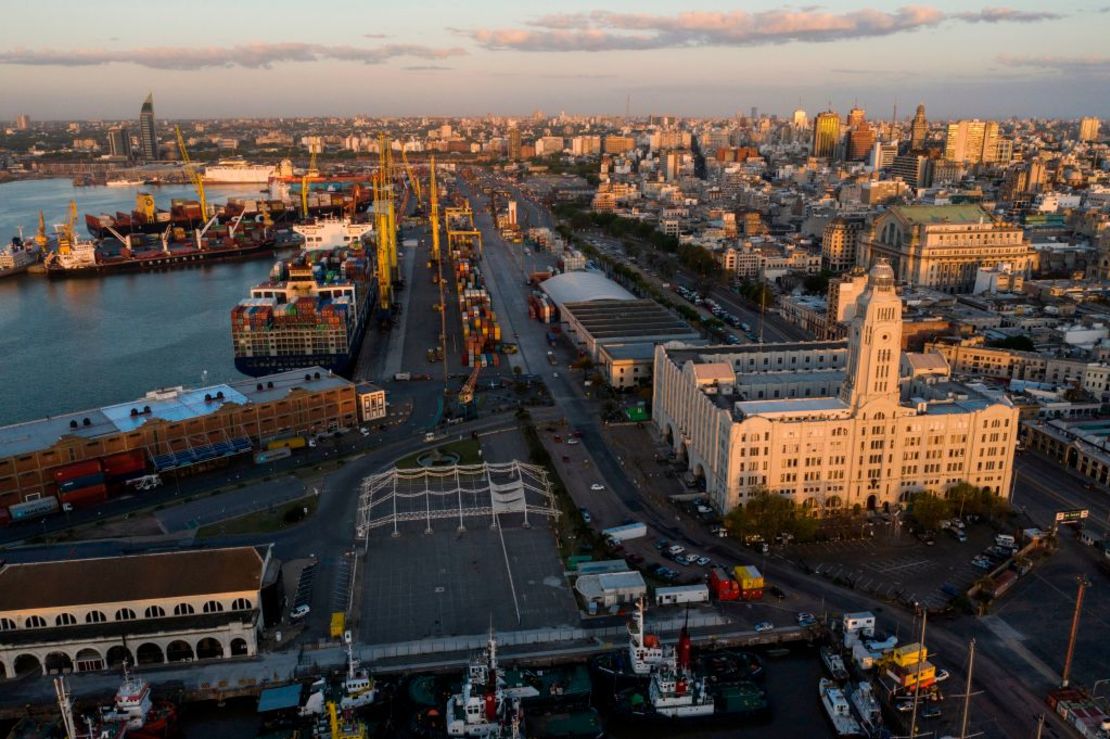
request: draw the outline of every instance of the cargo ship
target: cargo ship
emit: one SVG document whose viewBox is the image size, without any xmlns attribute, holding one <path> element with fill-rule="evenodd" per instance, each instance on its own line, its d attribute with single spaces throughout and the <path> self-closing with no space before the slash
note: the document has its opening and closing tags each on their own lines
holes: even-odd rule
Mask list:
<svg viewBox="0 0 1110 739">
<path fill-rule="evenodd" d="M 346 216 L 342 218 L 330 217 L 322 218 L 293 226 L 292 230 L 303 237 L 303 249 L 308 250 L 332 249 L 337 247 L 362 245 L 364 237 L 373 232 L 373 224 L 366 222 L 358 222 Z"/>
<path fill-rule="evenodd" d="M 255 377 L 286 370 L 318 365 L 338 374 L 347 374 L 353 365 L 364 335 L 368 316 L 376 295 L 374 276 L 365 249 L 342 247 L 337 249 L 306 251 L 291 259 L 276 263 L 268 281 L 253 287 L 249 298 L 240 302 L 231 312 L 233 346 L 237 371 Z"/>
<path fill-rule="evenodd" d="M 241 159 L 227 159 L 219 161 L 216 165 L 205 166 L 203 176 L 205 183 L 218 184 L 265 184 L 276 172 L 276 168 L 271 165 L 252 165 Z"/>
<path fill-rule="evenodd" d="M 274 249 L 275 241 L 270 229 L 263 225 L 238 219 L 227 225 L 217 223 L 214 217 L 202 228 L 189 231 L 181 227 L 169 227 L 160 237 L 142 238 L 134 234 L 120 235 L 121 239 L 94 242 L 71 237 L 63 231 L 60 235 L 57 249 L 47 254 L 44 264 L 48 277 L 92 276 L 118 272 L 155 271 L 187 267 L 209 262 L 241 260 L 269 256 Z"/>
</svg>

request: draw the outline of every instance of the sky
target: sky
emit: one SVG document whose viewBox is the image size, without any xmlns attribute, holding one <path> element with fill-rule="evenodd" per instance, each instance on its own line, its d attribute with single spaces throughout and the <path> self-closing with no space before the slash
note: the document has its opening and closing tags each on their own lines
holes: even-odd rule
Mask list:
<svg viewBox="0 0 1110 739">
<path fill-rule="evenodd" d="M 534 111 L 575 114 L 661 114 L 702 117 L 727 116 L 752 109 L 785 116 L 799 106 L 813 114 L 830 106 L 842 112 L 858 103 L 872 118 L 905 117 L 922 101 L 931 117 L 1110 117 L 1110 0 L 1010 1 L 923 1 L 919 4 L 855 0 L 783 5 L 762 1 L 573 0 L 514 2 L 487 0 L 326 0 L 322 2 L 279 0 L 42 0 L 5 7 L 0 33 L 0 120 L 23 112 L 38 120 L 134 118 L 147 91 L 153 91 L 159 118 L 351 115 L 386 116 L 526 115 Z"/>
</svg>

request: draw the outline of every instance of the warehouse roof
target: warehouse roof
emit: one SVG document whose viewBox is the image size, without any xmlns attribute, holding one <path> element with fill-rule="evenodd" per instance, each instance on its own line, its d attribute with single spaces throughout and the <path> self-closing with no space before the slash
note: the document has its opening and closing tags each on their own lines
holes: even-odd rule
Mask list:
<svg viewBox="0 0 1110 739">
<path fill-rule="evenodd" d="M 274 373 L 260 379 L 247 379 L 195 389 L 175 388 L 152 391 L 133 401 L 29 421 L 0 427 L 0 458 L 33 453 L 50 447 L 67 435 L 90 439 L 107 435 L 133 431 L 154 418 L 176 422 L 215 413 L 226 403 L 244 404 L 266 402 L 283 398 L 297 388 L 318 391 L 348 386 L 350 382 L 319 367 Z"/>
<path fill-rule="evenodd" d="M 268 553 L 251 546 L 208 550 L 190 550 L 125 556 L 9 564 L 0 569 L 0 612 L 149 600 L 255 591 L 260 589 L 264 572 L 264 561 Z"/>
<path fill-rule="evenodd" d="M 563 320 L 569 323 L 576 323 L 597 342 L 625 342 L 637 339 L 656 341 L 681 340 L 700 340 L 700 334 L 689 325 L 652 300 L 620 299 L 600 299 L 583 302 L 570 302 L 561 306 Z"/>
<path fill-rule="evenodd" d="M 572 271 L 555 276 L 540 283 L 540 287 L 555 303 L 561 310 L 565 304 L 601 300 L 633 300 L 634 296 L 622 287 L 599 273 L 590 271 Z"/>
</svg>

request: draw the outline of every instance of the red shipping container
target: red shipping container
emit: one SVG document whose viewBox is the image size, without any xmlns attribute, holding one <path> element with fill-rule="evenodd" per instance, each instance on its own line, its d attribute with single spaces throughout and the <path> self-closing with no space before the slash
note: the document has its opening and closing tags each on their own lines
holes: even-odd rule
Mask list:
<svg viewBox="0 0 1110 739">
<path fill-rule="evenodd" d="M 90 506 L 107 501 L 107 485 L 101 484 L 59 494 L 59 498 L 64 503 L 68 503 L 76 507 Z"/>
<path fill-rule="evenodd" d="M 147 467 L 146 454 L 141 450 L 133 450 L 115 454 L 102 458 L 103 470 L 108 477 L 118 477 L 145 472 Z"/>
<path fill-rule="evenodd" d="M 101 459 L 95 459 L 74 463 L 53 469 L 53 477 L 56 483 L 60 483 L 73 478 L 95 474 L 102 471 Z"/>
</svg>

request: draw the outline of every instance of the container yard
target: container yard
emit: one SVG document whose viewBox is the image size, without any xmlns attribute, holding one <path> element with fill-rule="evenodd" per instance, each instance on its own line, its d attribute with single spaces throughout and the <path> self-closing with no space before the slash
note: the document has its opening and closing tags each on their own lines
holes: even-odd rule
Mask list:
<svg viewBox="0 0 1110 739">
<path fill-rule="evenodd" d="M 451 238 L 449 225 L 450 252 L 460 313 L 463 344 L 461 363 L 469 367 L 497 367 L 501 363 L 499 354 L 502 334 L 481 269 L 480 254 L 480 239 L 469 236 L 464 230 L 458 237 Z M 470 214 L 468 209 L 454 218 L 460 221 L 467 220 Z"/>
<path fill-rule="evenodd" d="M 340 374 L 348 373 L 361 343 L 370 305 L 373 301 L 373 277 L 370 263 L 362 249 L 337 248 L 333 250 L 315 250 L 276 264 L 269 281 L 253 287 L 250 298 L 241 301 L 231 312 L 236 367 L 245 374 L 258 376 L 282 370 L 318 365 Z"/>
</svg>

